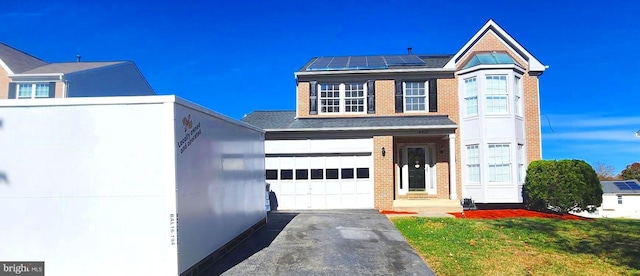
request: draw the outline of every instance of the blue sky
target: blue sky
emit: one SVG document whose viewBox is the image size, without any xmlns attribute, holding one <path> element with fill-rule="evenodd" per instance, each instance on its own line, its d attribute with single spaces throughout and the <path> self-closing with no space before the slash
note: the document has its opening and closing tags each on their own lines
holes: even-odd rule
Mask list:
<svg viewBox="0 0 640 276">
<path fill-rule="evenodd" d="M 50 62 L 74 61 L 78 53 L 84 61 L 133 60 L 158 94 L 174 94 L 237 119 L 254 110 L 295 109 L 295 80 L 293 74 L 313 56 L 384 54 L 404 54 L 409 46 L 418 54 L 456 53 L 489 18 L 493 19 L 549 68 L 540 79 L 543 140 L 543 158 L 548 159 L 574 158 L 614 165 L 616 174 L 628 164 L 640 160 L 640 139 L 633 135 L 640 127 L 638 107 L 640 71 L 640 4 L 635 1 L 487 1 L 157 1 L 148 4 L 137 1 L 105 0 L 85 1 L 25 1 L 4 2 L 0 15 L 0 41 Z"/>
</svg>

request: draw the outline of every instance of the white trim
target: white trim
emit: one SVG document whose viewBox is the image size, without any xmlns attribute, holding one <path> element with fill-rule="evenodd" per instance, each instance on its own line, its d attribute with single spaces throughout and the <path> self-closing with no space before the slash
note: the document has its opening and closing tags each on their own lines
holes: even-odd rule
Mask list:
<svg viewBox="0 0 640 276">
<path fill-rule="evenodd" d="M 286 129 L 264 129 L 265 131 L 270 132 L 301 132 L 324 131 L 339 131 L 362 130 L 409 130 L 414 129 L 419 130 L 442 129 L 453 129 L 457 128 L 457 125 L 428 125 L 426 126 L 399 126 L 377 127 L 345 127 L 323 128 L 308 128 Z"/>
<path fill-rule="evenodd" d="M 38 74 L 10 74 L 7 76 L 11 78 L 18 77 L 48 77 L 52 76 L 62 78 L 64 74 L 60 73 L 42 73 Z"/>
<path fill-rule="evenodd" d="M 314 75 L 324 75 L 347 74 L 361 74 L 384 73 L 400 73 L 423 72 L 451 72 L 456 71 L 449 68 L 414 68 L 410 69 L 392 69 L 370 70 L 353 70 L 331 71 L 311 71 L 295 72 L 293 76 L 299 77 L 297 76 Z"/>
<path fill-rule="evenodd" d="M 8 75 L 12 75 L 13 73 L 13 72 L 6 64 L 5 62 L 0 59 L 0 67 L 1 67 L 6 71 Z"/>
<path fill-rule="evenodd" d="M 425 98 L 424 105 L 425 110 L 408 110 L 406 109 L 407 103 L 406 104 L 407 94 L 407 89 L 406 87 L 407 83 L 421 83 L 421 81 L 404 81 L 402 82 L 403 102 L 403 113 L 422 113 L 429 112 L 429 95 L 430 91 L 429 90 L 430 86 L 429 81 L 424 81 L 424 100 Z M 419 98 L 419 96 L 411 96 L 408 98 Z"/>
<path fill-rule="evenodd" d="M 540 160 L 543 160 L 542 151 L 542 129 L 541 124 L 542 126 L 541 119 L 540 98 L 540 94 L 539 77 L 536 77 L 537 85 L 537 98 L 538 116 L 537 118 L 539 126 L 539 131 L 538 135 L 539 143 L 539 148 Z M 525 120 L 525 132 L 526 130 L 526 118 Z M 528 162 L 526 163 L 529 164 L 528 160 L 524 160 Z M 523 91 L 524 89 L 524 82 L 523 84 Z M 525 106 L 527 105 L 522 104 Z M 528 144 L 528 140 L 527 143 L 525 144 Z M 523 93 L 524 95 L 524 90 Z M 525 139 L 526 141 L 526 136 Z"/>
<path fill-rule="evenodd" d="M 455 73 L 458 75 L 462 75 L 476 71 L 481 70 L 514 70 L 521 69 L 523 72 L 525 69 L 516 64 L 481 64 L 483 65 L 478 65 L 458 71 Z"/>
<path fill-rule="evenodd" d="M 444 67 L 444 69 L 456 69 L 456 64 L 455 60 L 457 59 L 473 46 L 480 38 L 483 34 L 490 33 L 486 30 L 492 31 L 489 29 L 492 28 L 498 33 L 497 38 L 501 40 L 509 46 L 515 47 L 518 51 L 523 53 L 526 57 L 522 57 L 525 61 L 528 60 L 528 66 L 530 71 L 537 71 L 541 72 L 545 71 L 546 67 L 532 55 L 521 45 L 512 37 L 508 34 L 499 26 L 490 18 L 485 25 L 480 28 L 474 35 L 450 60 Z M 501 36 L 505 38 L 508 41 L 504 41 Z M 514 52 L 516 55 L 517 53 L 515 50 Z"/>
<path fill-rule="evenodd" d="M 336 82 L 318 83 L 316 88 L 318 92 L 317 93 L 318 104 L 317 105 L 317 114 L 321 116 L 341 115 L 360 114 L 367 114 L 368 110 L 368 95 L 367 91 L 368 89 L 367 82 L 366 81 L 362 82 Z M 323 98 L 320 96 L 322 92 L 322 85 L 335 85 L 338 84 L 338 106 L 339 112 L 322 112 L 322 102 Z M 353 112 L 347 112 L 346 109 L 346 90 L 347 84 L 355 84 L 357 85 L 362 84 L 363 97 L 353 97 L 347 98 L 351 100 L 356 99 L 363 99 L 363 111 Z M 326 100 L 334 100 L 337 98 L 328 98 L 327 96 Z"/>
<path fill-rule="evenodd" d="M 408 158 L 408 148 L 420 148 L 424 149 L 424 155 L 425 161 L 423 165 L 424 169 L 424 192 L 431 194 L 437 194 L 437 156 L 435 143 L 403 143 L 398 145 L 398 153 L 402 150 L 401 156 L 399 156 L 402 166 L 399 166 L 402 176 L 398 176 L 398 181 L 396 184 L 399 195 L 406 195 L 409 191 Z M 400 183 L 403 183 L 403 188 L 400 190 Z"/>
<path fill-rule="evenodd" d="M 449 164 L 450 186 L 450 199 L 454 200 L 457 199 L 457 178 L 456 171 L 457 169 L 456 158 L 455 134 L 449 134 Z"/>
</svg>

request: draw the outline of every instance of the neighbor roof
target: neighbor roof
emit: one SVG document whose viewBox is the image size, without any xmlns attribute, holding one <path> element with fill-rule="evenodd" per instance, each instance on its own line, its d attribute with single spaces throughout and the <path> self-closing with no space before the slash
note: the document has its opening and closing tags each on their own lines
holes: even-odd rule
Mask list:
<svg viewBox="0 0 640 276">
<path fill-rule="evenodd" d="M 8 67 L 11 72 L 10 73 L 16 74 L 36 68 L 48 64 L 46 62 L 12 47 L 2 43 L 0 43 L 0 60 Z"/>
<path fill-rule="evenodd" d="M 601 181 L 602 188 L 604 193 L 623 194 L 640 194 L 640 183 L 636 180 L 618 180 L 614 181 Z"/>
<path fill-rule="evenodd" d="M 370 55 L 366 56 L 327 56 L 315 57 L 308 61 L 298 72 L 329 71 L 342 71 L 365 70 L 407 69 L 424 68 L 424 69 L 443 68 L 446 63 L 450 60 L 453 55 Z"/>
<path fill-rule="evenodd" d="M 269 131 L 302 131 L 325 130 L 341 130 L 374 129 L 402 129 L 435 127 L 450 128 L 457 128 L 456 124 L 444 115 L 422 116 L 381 116 L 342 118 L 296 118 L 296 111 L 255 111 L 245 116 L 242 120 L 243 121 Z"/>
<path fill-rule="evenodd" d="M 118 61 L 114 62 L 72 62 L 52 63 L 30 70 L 20 73 L 23 74 L 37 74 L 58 73 L 65 74 L 92 69 L 109 66 L 111 65 L 124 63 L 126 61 Z"/>
</svg>

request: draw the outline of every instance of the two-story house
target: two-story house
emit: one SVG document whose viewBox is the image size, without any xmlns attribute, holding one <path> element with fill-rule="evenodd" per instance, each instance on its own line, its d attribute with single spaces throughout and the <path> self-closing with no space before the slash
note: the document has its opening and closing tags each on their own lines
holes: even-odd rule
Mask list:
<svg viewBox="0 0 640 276">
<path fill-rule="evenodd" d="M 296 72 L 296 111 L 255 111 L 245 116 L 244 121 L 266 130 L 266 178 L 277 198 L 279 209 L 307 209 L 362 208 L 393 209 L 400 201 L 440 199 L 456 200 L 470 198 L 479 203 L 521 203 L 525 171 L 528 163 L 541 158 L 541 140 L 538 78 L 547 68 L 512 37 L 491 19 L 458 51 L 451 55 L 418 55 L 412 53 L 393 55 L 314 57 Z"/>
<path fill-rule="evenodd" d="M 71 62 L 49 63 L 0 42 L 0 99 L 26 99 L 49 98 L 86 97 L 111 96 L 131 96 L 154 95 L 155 93 L 135 64 L 130 61 L 92 62 Z"/>
</svg>

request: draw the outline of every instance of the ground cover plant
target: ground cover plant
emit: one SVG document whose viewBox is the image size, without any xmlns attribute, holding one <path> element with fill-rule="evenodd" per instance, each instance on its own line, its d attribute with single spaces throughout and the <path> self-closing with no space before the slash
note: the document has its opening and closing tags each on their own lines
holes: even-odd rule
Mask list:
<svg viewBox="0 0 640 276">
<path fill-rule="evenodd" d="M 404 217 L 392 218 L 393 222 L 407 240 L 418 252 L 437 275 L 640 275 L 640 230 L 640 221 L 616 219 L 592 219 L 524 218 L 481 219 L 468 217 L 475 211 L 466 211 L 466 218 L 438 218 Z"/>
</svg>

